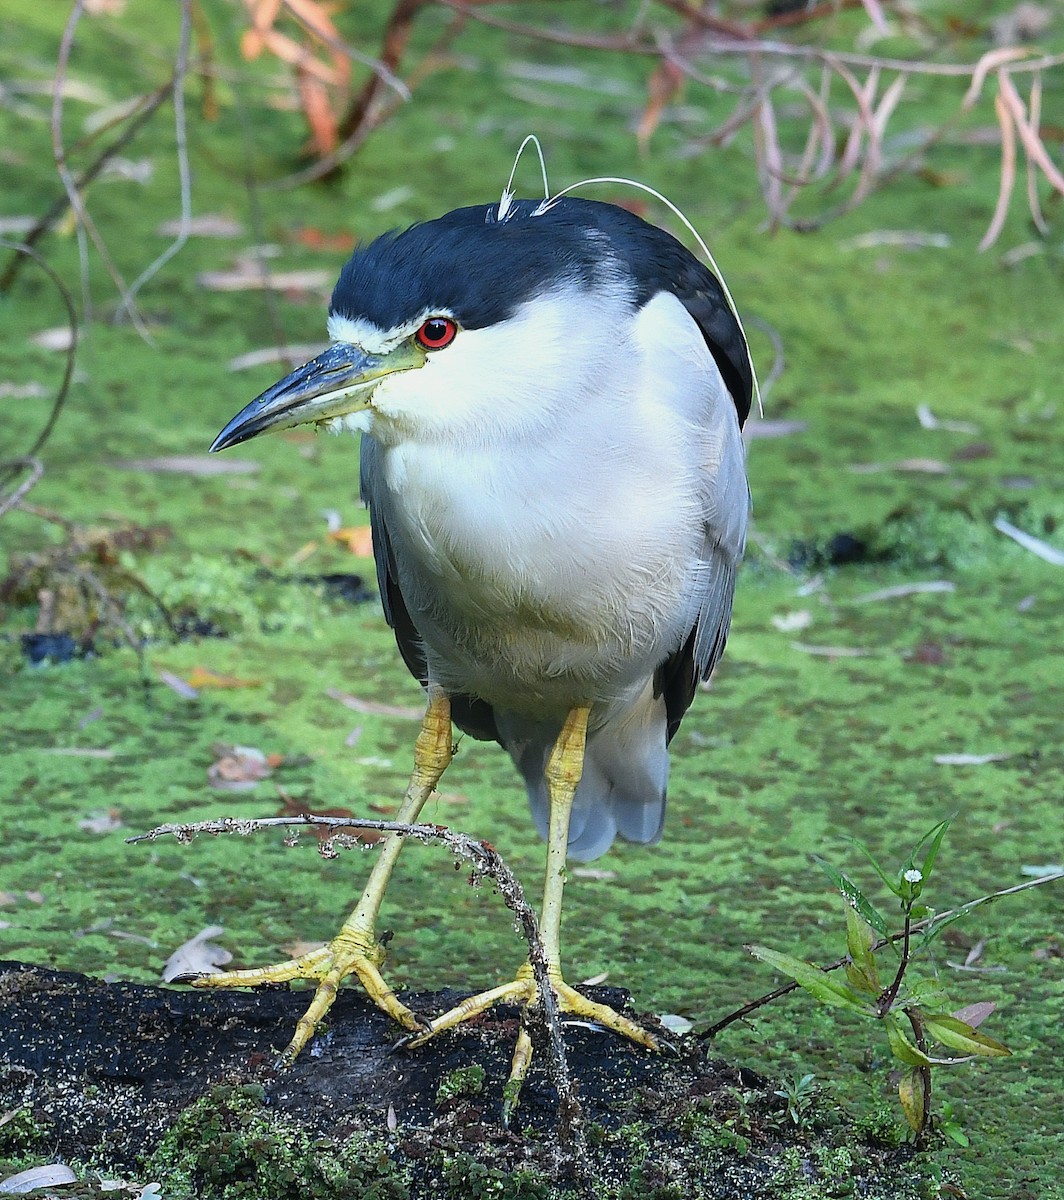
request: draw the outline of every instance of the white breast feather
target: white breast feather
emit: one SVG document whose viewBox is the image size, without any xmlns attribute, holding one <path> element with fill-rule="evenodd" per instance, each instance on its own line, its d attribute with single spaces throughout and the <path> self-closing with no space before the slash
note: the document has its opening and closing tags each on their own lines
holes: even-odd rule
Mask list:
<svg viewBox="0 0 1064 1200">
<path fill-rule="evenodd" d="M 403 596 L 426 645 L 431 672 L 444 686 L 472 692 L 503 707 L 552 710 L 577 702 L 627 698 L 641 689 L 656 666 L 682 643 L 702 605 L 713 564 L 703 559 L 707 516 L 716 524 L 728 558 L 738 558 L 745 524 L 745 481 L 736 413 L 698 327 L 676 298 L 662 293 L 633 317 L 626 299 L 571 293 L 538 301 L 509 321 L 485 330 L 465 331 L 421 370 L 394 377 L 375 393 L 373 434 L 384 446 L 383 514 L 396 555 Z M 734 519 L 737 480 L 744 490 Z"/>
</svg>

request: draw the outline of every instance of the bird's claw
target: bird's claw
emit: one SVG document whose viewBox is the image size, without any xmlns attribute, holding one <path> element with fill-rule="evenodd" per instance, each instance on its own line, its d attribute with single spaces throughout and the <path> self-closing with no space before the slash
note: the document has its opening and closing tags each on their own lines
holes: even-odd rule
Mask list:
<svg viewBox="0 0 1064 1200">
<path fill-rule="evenodd" d="M 312 1037 L 332 1005 L 342 980 L 349 975 L 355 975 L 373 1003 L 416 1036 L 428 1029 L 428 1024 L 400 1002 L 383 978 L 379 969 L 385 955 L 371 932 L 345 928 L 327 945 L 303 955 L 269 967 L 229 971 L 200 976 L 191 980 L 193 986 L 203 988 L 220 988 L 269 985 L 303 979 L 318 983 L 312 1001 L 298 1023 L 292 1039 L 279 1057 L 279 1065 L 288 1067 Z"/>
<path fill-rule="evenodd" d="M 503 1121 L 506 1125 L 519 1104 L 521 1087 L 531 1064 L 533 1045 L 527 1026 L 527 1013 L 539 1005 L 541 996 L 527 963 L 513 981 L 467 998 L 442 1015 L 431 1020 L 426 1031 L 410 1033 L 398 1043 L 405 1048 L 417 1048 L 439 1034 L 475 1018 L 501 1002 L 522 1005 L 522 1022 L 512 1060 L 510 1074 L 504 1088 Z M 590 1000 L 564 981 L 558 971 L 550 971 L 550 982 L 559 1014 L 570 1014 L 616 1033 L 651 1050 L 660 1051 L 666 1046 L 657 1036 L 609 1006 Z"/>
</svg>

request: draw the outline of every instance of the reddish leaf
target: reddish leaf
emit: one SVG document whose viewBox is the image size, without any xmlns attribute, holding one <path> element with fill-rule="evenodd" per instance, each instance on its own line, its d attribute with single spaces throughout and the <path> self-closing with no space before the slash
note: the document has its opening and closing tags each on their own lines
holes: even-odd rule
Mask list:
<svg viewBox="0 0 1064 1200">
<path fill-rule="evenodd" d="M 346 546 L 349 551 L 357 557 L 369 558 L 373 556 L 372 539 L 370 527 L 366 526 L 344 527 L 330 531 L 327 535 L 330 541 Z"/>
</svg>

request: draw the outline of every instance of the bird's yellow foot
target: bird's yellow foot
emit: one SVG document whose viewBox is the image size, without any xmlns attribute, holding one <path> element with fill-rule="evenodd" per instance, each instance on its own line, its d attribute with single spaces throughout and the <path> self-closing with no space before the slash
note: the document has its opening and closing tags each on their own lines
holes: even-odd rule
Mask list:
<svg viewBox="0 0 1064 1200">
<path fill-rule="evenodd" d="M 194 987 L 220 988 L 264 985 L 302 979 L 318 982 L 312 1002 L 297 1024 L 294 1035 L 280 1057 L 282 1065 L 290 1065 L 314 1034 L 335 999 L 341 981 L 349 975 L 355 975 L 371 1000 L 406 1029 L 418 1033 L 426 1031 L 427 1024 L 400 1002 L 384 980 L 379 970 L 384 954 L 372 931 L 352 929 L 345 926 L 331 942 L 321 948 L 273 966 L 223 972 L 201 976 L 191 981 Z"/>
<path fill-rule="evenodd" d="M 530 966 L 526 963 L 519 970 L 514 980 L 468 998 L 447 1012 L 429 1022 L 427 1028 L 416 1034 L 405 1043 L 410 1047 L 420 1046 L 436 1035 L 474 1018 L 500 1003 L 517 1004 L 529 1009 L 537 1008 L 541 999 Z M 548 975 L 559 1012 L 598 1024 L 651 1050 L 658 1051 L 662 1048 L 658 1037 L 607 1005 L 590 1000 L 564 981 L 558 968 L 549 968 Z M 508 1082 L 504 1091 L 503 1118 L 506 1123 L 518 1104 L 521 1086 L 527 1074 L 532 1058 L 532 1041 L 523 1024 L 515 1049 Z"/>
</svg>

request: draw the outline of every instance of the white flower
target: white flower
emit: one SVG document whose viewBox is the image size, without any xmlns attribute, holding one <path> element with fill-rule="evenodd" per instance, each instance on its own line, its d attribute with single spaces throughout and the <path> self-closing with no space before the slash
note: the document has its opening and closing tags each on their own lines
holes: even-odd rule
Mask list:
<svg viewBox="0 0 1064 1200">
<path fill-rule="evenodd" d="M 906 882 L 913 884 L 920 883 L 923 879 L 923 874 L 917 869 L 913 868 L 908 870 L 904 873 L 903 878 Z"/>
</svg>

